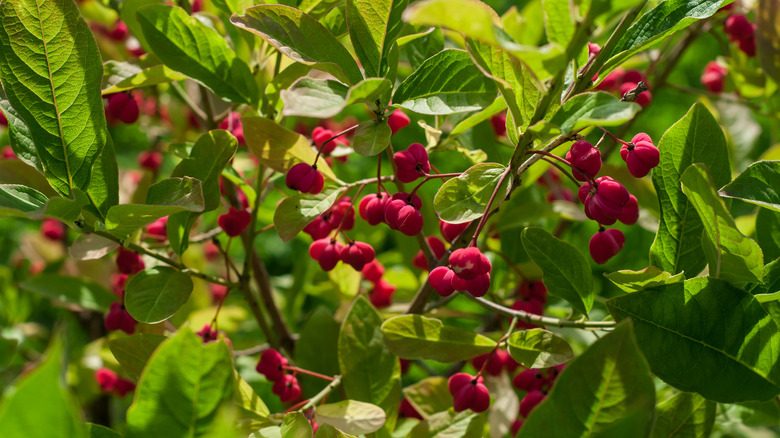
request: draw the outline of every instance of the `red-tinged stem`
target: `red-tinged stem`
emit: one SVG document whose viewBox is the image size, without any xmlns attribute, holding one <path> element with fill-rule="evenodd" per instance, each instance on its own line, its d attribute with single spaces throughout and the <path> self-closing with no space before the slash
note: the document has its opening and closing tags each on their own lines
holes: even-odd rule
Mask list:
<svg viewBox="0 0 780 438">
<path fill-rule="evenodd" d="M 543 157 L 542 159 L 555 167 L 567 177 L 572 181 L 574 182 L 577 187 L 579 187 L 582 183 L 577 180 L 562 166 L 556 162 L 552 160 L 547 157 Z"/>
<path fill-rule="evenodd" d="M 491 212 L 491 208 L 500 189 L 510 172 L 512 166 L 507 166 L 503 173 L 501 175 L 494 190 L 489 199 L 485 209 L 484 213 L 479 222 L 472 238 L 470 242 L 469 247 L 475 247 L 479 235 L 484 227 Z"/>
<path fill-rule="evenodd" d="M 380 195 L 383 188 L 384 188 L 382 184 L 381 171 L 382 167 L 381 165 L 382 161 L 381 154 L 377 155 L 378 162 L 377 167 L 377 194 Z"/>
<path fill-rule="evenodd" d="M 297 403 L 293 405 L 284 411 L 285 414 L 291 412 L 298 410 L 309 402 L 309 400 L 304 400 L 302 401 Z"/>
<path fill-rule="evenodd" d="M 618 142 L 622 144 L 629 145 L 629 142 L 627 142 L 617 137 L 607 130 L 600 126 L 597 126 L 598 128 L 608 135 L 616 142 Z"/>
<path fill-rule="evenodd" d="M 546 151 L 538 150 L 532 150 L 530 151 L 526 151 L 526 155 L 536 154 L 553 159 L 557 160 L 573 169 L 573 164 L 564 158 Z"/>
<path fill-rule="evenodd" d="M 463 174 L 459 172 L 457 173 L 435 174 L 429 174 L 425 175 L 422 181 L 416 186 L 414 188 L 410 194 L 412 196 L 427 182 L 433 179 L 442 178 L 443 181 L 447 178 L 451 178 L 459 176 Z"/>
<path fill-rule="evenodd" d="M 316 165 L 320 156 L 321 156 L 322 151 L 328 143 L 336 139 L 357 129 L 358 125 L 356 124 L 351 127 L 344 130 L 340 132 L 329 138 L 325 141 L 322 144 L 319 148 L 313 164 L 312 163 L 312 167 L 316 168 Z"/>
<path fill-rule="evenodd" d="M 293 373 L 297 373 L 309 375 L 315 377 L 332 382 L 335 378 L 328 376 L 294 366 L 284 365 L 281 367 L 285 370 L 293 371 Z"/>
<path fill-rule="evenodd" d="M 342 231 L 342 227 L 350 211 L 354 209 L 354 205 L 360 194 L 365 185 L 360 185 L 357 191 L 353 197 L 352 197 L 350 206 L 347 210 L 343 216 L 335 233 L 334 236 L 336 236 Z M 350 239 L 347 240 L 350 241 Z"/>
<path fill-rule="evenodd" d="M 492 357 L 500 347 L 509 337 L 512 333 L 517 324 L 518 320 L 518 317 L 513 317 L 511 321 L 508 329 L 502 338 L 498 341 L 494 347 L 490 352 L 476 376 L 476 378 L 480 377 L 483 373 L 488 363 Z"/>
</svg>

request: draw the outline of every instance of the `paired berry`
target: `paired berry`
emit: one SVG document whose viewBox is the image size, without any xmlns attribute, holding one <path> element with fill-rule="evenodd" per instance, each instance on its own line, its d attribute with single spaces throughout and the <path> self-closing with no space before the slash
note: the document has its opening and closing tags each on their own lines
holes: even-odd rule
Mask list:
<svg viewBox="0 0 780 438">
<path fill-rule="evenodd" d="M 446 250 L 445 243 L 439 238 L 435 236 L 428 236 L 426 240 L 432 251 L 436 260 L 440 259 L 445 254 Z M 429 268 L 427 259 L 421 248 L 413 258 L 412 261 L 412 265 L 427 272 Z"/>
<path fill-rule="evenodd" d="M 486 256 L 476 247 L 469 247 L 456 250 L 449 256 L 449 263 L 456 275 L 465 280 L 470 280 L 482 275 L 489 273 L 492 267 L 490 262 Z"/>
<path fill-rule="evenodd" d="M 507 118 L 506 113 L 501 113 L 491 117 L 490 122 L 496 137 L 501 137 L 506 136 L 507 131 L 506 126 L 506 122 Z"/>
<path fill-rule="evenodd" d="M 465 279 L 456 274 L 452 280 L 452 287 L 456 290 L 461 290 L 469 292 L 472 296 L 479 297 L 484 296 L 490 288 L 490 273 L 485 273 L 469 279 Z"/>
<path fill-rule="evenodd" d="M 489 353 L 472 358 L 471 363 L 474 368 L 478 370 L 482 370 L 489 375 L 496 376 L 500 375 L 503 369 L 507 369 L 510 372 L 514 371 L 518 365 L 506 350 L 498 349 L 492 355 Z"/>
<path fill-rule="evenodd" d="M 639 215 L 638 201 L 635 196 L 629 194 L 629 200 L 623 208 L 619 217 L 618 220 L 623 223 L 627 225 L 632 225 L 636 223 L 638 219 Z"/>
<path fill-rule="evenodd" d="M 41 231 L 44 237 L 50 240 L 55 241 L 62 241 L 65 235 L 66 230 L 65 225 L 61 222 L 55 219 L 48 218 L 43 221 L 41 227 Z"/>
<path fill-rule="evenodd" d="M 635 177 L 640 178 L 646 176 L 650 170 L 658 165 L 660 161 L 660 152 L 654 145 L 651 138 L 646 133 L 639 133 L 632 138 L 631 142 L 622 146 L 620 151 L 622 159 L 626 162 L 629 172 Z"/>
<path fill-rule="evenodd" d="M 140 113 L 140 109 L 138 103 L 127 93 L 120 93 L 122 92 L 112 94 L 107 97 L 108 102 L 106 110 L 106 116 L 109 124 L 114 124 L 118 121 L 127 124 L 133 124 L 138 120 Z"/>
<path fill-rule="evenodd" d="M 283 403 L 292 401 L 298 398 L 301 394 L 301 389 L 295 376 L 288 374 L 286 374 L 275 382 L 272 388 L 272 392 L 278 396 Z"/>
<path fill-rule="evenodd" d="M 321 151 L 321 154 L 326 156 L 331 154 L 335 149 L 337 145 L 337 141 L 331 141 L 326 144 L 325 142 L 333 137 L 334 137 L 335 133 L 329 129 L 318 126 L 313 129 L 311 137 L 317 149 Z"/>
<path fill-rule="evenodd" d="M 350 197 L 341 197 L 325 212 L 319 216 L 302 230 L 309 234 L 315 240 L 321 239 L 326 237 L 334 230 L 341 226 L 341 229 L 345 231 L 351 230 L 354 226 L 355 218 L 355 214 Z"/>
<path fill-rule="evenodd" d="M 362 268 L 361 272 L 364 278 L 369 281 L 373 283 L 377 283 L 382 277 L 385 271 L 384 267 L 377 259 L 373 259 Z"/>
<path fill-rule="evenodd" d="M 419 143 L 413 143 L 404 151 L 396 152 L 393 157 L 396 167 L 396 175 L 399 181 L 406 183 L 411 182 L 429 173 L 431 168 L 427 152 L 424 146 Z"/>
<path fill-rule="evenodd" d="M 203 339 L 203 343 L 207 343 L 215 341 L 218 339 L 218 334 L 216 330 L 210 324 L 206 324 L 200 331 L 196 332 L 197 335 Z"/>
<path fill-rule="evenodd" d="M 227 130 L 231 132 L 233 136 L 237 138 L 239 145 L 246 145 L 241 118 L 241 114 L 237 112 L 231 112 L 226 118 L 222 120 L 219 126 L 220 129 Z"/>
<path fill-rule="evenodd" d="M 156 220 L 150 224 L 146 226 L 145 230 L 147 235 L 152 238 L 156 240 L 161 242 L 167 240 L 167 226 L 168 216 L 165 216 Z"/>
<path fill-rule="evenodd" d="M 709 92 L 717 94 L 722 92 L 725 87 L 725 78 L 728 72 L 726 68 L 714 61 L 710 61 L 705 67 L 705 69 L 700 79 L 702 84 Z"/>
<path fill-rule="evenodd" d="M 108 393 L 111 392 L 115 393 L 118 397 L 123 397 L 135 389 L 135 383 L 126 379 L 118 377 L 116 373 L 107 368 L 103 367 L 95 371 L 95 378 L 102 392 Z"/>
<path fill-rule="evenodd" d="M 745 15 L 735 14 L 728 17 L 725 22 L 724 29 L 730 41 L 738 43 L 738 47 L 749 57 L 755 56 L 756 44 L 755 33 L 756 29 L 756 25 L 750 22 Z"/>
<path fill-rule="evenodd" d="M 396 292 L 396 287 L 384 279 L 381 279 L 376 282 L 369 294 L 369 301 L 377 308 L 381 308 L 389 306 L 392 302 L 392 295 Z"/>
<path fill-rule="evenodd" d="M 223 214 L 218 217 L 218 224 L 225 232 L 229 237 L 235 237 L 241 234 L 251 222 L 251 214 L 245 210 L 238 210 L 234 207 L 230 207 L 228 212 Z"/>
<path fill-rule="evenodd" d="M 157 173 L 163 161 L 163 157 L 161 153 L 157 151 L 151 150 L 147 150 L 141 152 L 138 157 L 138 163 L 139 167 L 149 170 L 153 173 Z"/>
<path fill-rule="evenodd" d="M 582 184 L 586 189 L 580 188 L 579 195 L 582 201 L 583 191 L 587 194 L 584 201 L 585 209 L 585 213 L 587 217 L 603 225 L 611 225 L 615 223 L 620 216 L 623 208 L 629 202 L 629 194 L 623 185 L 608 176 L 604 176 L 595 180 L 595 187 L 589 183 Z"/>
<path fill-rule="evenodd" d="M 309 253 L 312 258 L 318 261 L 321 268 L 326 271 L 332 270 L 340 260 L 340 255 L 344 246 L 332 239 L 326 237 L 315 241 L 309 246 Z"/>
<path fill-rule="evenodd" d="M 290 189 L 299 191 L 303 193 L 317 194 L 321 192 L 324 185 L 324 179 L 321 173 L 316 168 L 316 166 L 312 166 L 305 163 L 299 163 L 291 167 L 286 176 L 285 182 Z"/>
<path fill-rule="evenodd" d="M 445 266 L 438 266 L 431 271 L 428 278 L 428 281 L 437 293 L 442 297 L 446 297 L 452 294 L 455 290 L 452 285 L 453 279 L 455 275 L 454 271 L 449 267 Z"/>
<path fill-rule="evenodd" d="M 256 367 L 257 372 L 264 375 L 267 379 L 274 382 L 280 380 L 285 374 L 285 370 L 284 368 L 288 363 L 287 359 L 283 357 L 281 353 L 273 349 L 267 349 L 262 352 L 260 359 Z"/>
<path fill-rule="evenodd" d="M 385 207 L 385 221 L 391 229 L 398 230 L 408 236 L 414 236 L 422 231 L 423 223 L 423 216 L 419 210 L 422 206 L 422 202 L 418 196 L 405 193 L 396 193 L 390 198 Z"/>
<path fill-rule="evenodd" d="M 600 151 L 589 142 L 584 140 L 580 140 L 575 142 L 565 157 L 572 165 L 572 173 L 575 178 L 580 181 L 587 181 L 595 177 L 598 173 L 601 167 L 602 163 Z"/>
<path fill-rule="evenodd" d="M 589 246 L 589 251 L 592 258 L 597 264 L 604 264 L 611 258 L 620 252 L 625 242 L 625 237 L 623 233 L 616 229 L 601 229 L 590 239 Z"/>
<path fill-rule="evenodd" d="M 120 273 L 132 275 L 144 269 L 145 265 L 140 255 L 123 247 L 119 247 L 117 254 L 116 263 L 118 269 Z"/>
<path fill-rule="evenodd" d="M 388 195 L 380 193 L 375 194 L 370 194 L 361 199 L 359 206 L 359 216 L 373 226 L 377 225 L 385 220 L 385 208 L 389 199 Z"/>
<path fill-rule="evenodd" d="M 109 311 L 104 320 L 106 329 L 110 331 L 121 330 L 129 335 L 134 333 L 136 326 L 138 322 L 130 315 L 122 304 L 118 302 L 112 303 Z"/>
<path fill-rule="evenodd" d="M 457 373 L 450 377 L 448 381 L 448 389 L 454 400 L 453 406 L 456 413 L 469 409 L 477 413 L 486 411 L 490 404 L 490 397 L 488 389 L 485 387 L 483 378 L 480 376 L 476 377 L 465 373 Z"/>
<path fill-rule="evenodd" d="M 387 122 L 393 135 L 410 124 L 410 119 L 404 112 L 399 109 L 397 109 L 388 117 Z"/>
<path fill-rule="evenodd" d="M 369 244 L 362 242 L 354 241 L 342 247 L 339 256 L 341 261 L 352 266 L 357 271 L 362 271 L 362 270 L 366 264 L 374 260 L 375 256 L 375 251 Z"/>
<path fill-rule="evenodd" d="M 448 223 L 440 220 L 439 227 L 440 231 L 446 242 L 451 242 L 457 238 L 470 224 L 470 222 L 461 223 L 457 224 Z"/>
</svg>

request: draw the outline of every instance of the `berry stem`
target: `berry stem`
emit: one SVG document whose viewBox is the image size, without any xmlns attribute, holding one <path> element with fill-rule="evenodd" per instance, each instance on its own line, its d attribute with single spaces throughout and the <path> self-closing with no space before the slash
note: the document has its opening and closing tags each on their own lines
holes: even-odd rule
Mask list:
<svg viewBox="0 0 780 438">
<path fill-rule="evenodd" d="M 518 322 L 518 317 L 514 316 L 511 321 L 508 329 L 502 337 L 496 344 L 489 354 L 476 376 L 477 379 L 482 375 L 488 363 L 492 357 L 500 347 L 502 343 L 506 342 L 507 340 L 514 330 Z"/>
<path fill-rule="evenodd" d="M 618 142 L 622 144 L 628 145 L 630 143 L 620 139 L 613 134 L 602 127 L 600 126 L 596 126 L 606 134 L 610 136 L 615 142 Z"/>
<path fill-rule="evenodd" d="M 301 368 L 294 366 L 282 365 L 282 369 L 292 371 L 295 373 L 305 374 L 325 380 L 332 382 L 335 378 L 318 373 Z"/>
<path fill-rule="evenodd" d="M 547 158 L 555 159 L 572 168 L 573 168 L 572 164 L 564 158 L 546 151 L 540 150 L 531 150 L 524 153 L 527 155 L 537 154 Z"/>
<path fill-rule="evenodd" d="M 316 168 L 316 165 L 321 154 L 323 149 L 325 149 L 325 145 L 330 142 L 338 138 L 343 135 L 347 134 L 357 129 L 359 125 L 357 124 L 351 127 L 344 130 L 340 132 L 329 138 L 325 141 L 322 144 L 319 148 L 313 164 L 312 163 L 312 167 Z"/>
<path fill-rule="evenodd" d="M 358 189 L 354 196 L 351 199 L 350 207 L 347 210 L 343 216 L 335 233 L 336 237 L 341 231 L 344 223 L 351 210 L 354 210 L 354 205 L 365 185 L 365 184 L 358 186 Z"/>
<path fill-rule="evenodd" d="M 341 376 L 333 376 L 333 380 L 321 391 L 313 397 L 305 404 L 298 411 L 304 412 L 316 405 L 318 403 L 326 397 L 336 388 L 341 384 Z"/>
<path fill-rule="evenodd" d="M 492 205 L 500 189 L 510 172 L 512 166 L 507 166 L 503 173 L 501 175 L 489 199 L 484 212 L 479 222 L 471 240 L 468 247 L 476 246 L 477 239 L 487 221 L 488 217 L 490 216 L 491 210 Z"/>
<path fill-rule="evenodd" d="M 546 157 L 543 157 L 542 159 L 555 167 L 575 184 L 578 187 L 582 184 L 577 180 L 562 166 L 556 162 Z"/>
</svg>

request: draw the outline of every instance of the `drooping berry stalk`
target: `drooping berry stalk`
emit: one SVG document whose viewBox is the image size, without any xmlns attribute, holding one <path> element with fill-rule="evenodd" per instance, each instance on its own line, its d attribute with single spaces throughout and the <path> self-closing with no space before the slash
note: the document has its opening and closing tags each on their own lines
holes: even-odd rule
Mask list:
<svg viewBox="0 0 780 438">
<path fill-rule="evenodd" d="M 337 133 L 323 142 L 321 147 L 319 148 L 313 164 L 311 165 L 316 167 L 317 162 L 326 146 L 330 142 L 336 139 L 357 129 L 359 125 L 357 124 L 351 127 Z"/>
<path fill-rule="evenodd" d="M 502 173 L 498 181 L 496 186 L 491 195 L 486 206 L 484 213 L 479 222 L 472 238 L 470 242 L 469 247 L 475 247 L 479 235 L 484 227 L 491 212 L 491 208 L 500 189 L 510 172 L 512 166 L 507 166 L 506 169 Z"/>
<path fill-rule="evenodd" d="M 295 366 L 286 365 L 282 365 L 282 369 L 285 370 L 292 371 L 295 375 L 296 373 L 309 375 L 315 377 L 332 382 L 332 381 L 336 380 L 332 377 L 315 372 L 311 371 Z"/>
<path fill-rule="evenodd" d="M 481 376 L 485 370 L 492 356 L 495 355 L 496 351 L 500 348 L 501 344 L 505 343 L 511 335 L 515 328 L 518 322 L 518 317 L 514 316 L 511 321 L 509 327 L 505 333 L 500 339 L 489 353 L 482 366 L 478 372 L 477 377 Z"/>
</svg>

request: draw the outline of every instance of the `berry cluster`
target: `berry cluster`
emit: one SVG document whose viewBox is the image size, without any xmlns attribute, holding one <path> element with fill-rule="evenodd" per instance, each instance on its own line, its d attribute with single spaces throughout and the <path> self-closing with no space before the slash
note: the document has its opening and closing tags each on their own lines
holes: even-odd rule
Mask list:
<svg viewBox="0 0 780 438">
<path fill-rule="evenodd" d="M 488 258 L 477 247 L 470 247 L 453 251 L 449 258 L 449 266 L 439 266 L 430 272 L 428 281 L 438 294 L 444 297 L 451 295 L 456 290 L 466 291 L 476 297 L 485 296 L 490 286 L 490 272 L 492 267 Z"/>
<path fill-rule="evenodd" d="M 138 120 L 140 113 L 139 103 L 128 93 L 120 92 L 106 96 L 107 102 L 106 110 L 105 110 L 107 122 L 112 125 L 121 122 L 127 124 L 133 124 Z"/>
<path fill-rule="evenodd" d="M 509 354 L 506 350 L 500 349 L 496 349 L 493 353 L 489 353 L 472 358 L 471 363 L 474 368 L 478 370 L 482 370 L 489 375 L 494 376 L 499 376 L 504 369 L 511 374 L 520 366 Z"/>
<path fill-rule="evenodd" d="M 737 43 L 739 49 L 749 57 L 755 56 L 756 52 L 756 36 L 755 38 L 756 25 L 750 22 L 746 16 L 741 14 L 733 14 L 728 17 L 725 22 L 724 29 L 730 41 Z"/>
<path fill-rule="evenodd" d="M 631 70 L 625 71 L 619 67 L 608 74 L 595 88 L 598 90 L 614 92 L 617 91 L 620 97 L 624 95 L 638 86 L 639 82 L 644 82 L 649 89 L 650 85 L 643 73 L 637 70 Z M 635 102 L 644 108 L 648 106 L 652 101 L 652 93 L 648 90 L 640 93 L 636 98 Z"/>
<path fill-rule="evenodd" d="M 513 434 L 516 434 L 522 426 L 524 419 L 527 419 L 533 409 L 546 399 L 547 395 L 561 371 L 564 369 L 565 365 L 559 365 L 545 369 L 527 369 L 517 374 L 513 379 L 513 384 L 515 388 L 526 393 L 520 403 L 519 412 L 520 417 L 515 422 L 512 428 Z"/>
<path fill-rule="evenodd" d="M 243 209 L 239 210 L 231 206 L 228 212 L 223 214 L 218 217 L 218 224 L 229 237 L 235 237 L 241 234 L 251 222 L 251 215 L 247 210 Z"/>
<path fill-rule="evenodd" d="M 118 302 L 111 303 L 110 309 L 104 320 L 106 329 L 110 331 L 121 330 L 129 335 L 134 333 L 135 328 L 138 323 L 127 311 L 124 305 Z"/>
<path fill-rule="evenodd" d="M 274 382 L 272 392 L 279 397 L 281 401 L 285 403 L 297 399 L 301 394 L 301 389 L 295 375 L 285 373 L 288 362 L 277 350 L 269 349 L 262 352 L 260 359 L 256 367 L 257 371 L 265 376 L 269 381 Z"/>
<path fill-rule="evenodd" d="M 725 87 L 725 78 L 728 72 L 727 68 L 714 61 L 710 61 L 706 66 L 700 80 L 702 84 L 709 92 L 717 94 L 722 92 Z"/>
<path fill-rule="evenodd" d="M 547 302 L 547 289 L 542 281 L 523 282 L 517 289 L 517 293 L 520 297 L 510 306 L 514 310 L 518 310 L 537 315 L 543 315 L 545 306 Z M 536 327 L 536 325 L 523 321 L 518 321 L 517 326 L 521 328 L 531 329 Z"/>
<path fill-rule="evenodd" d="M 455 374 L 448 379 L 448 389 L 454 400 L 453 405 L 455 412 L 460 412 L 469 409 L 475 412 L 483 412 L 487 410 L 490 405 L 490 395 L 488 390 L 484 384 L 484 380 L 480 375 L 474 376 L 463 372 Z"/>
<path fill-rule="evenodd" d="M 113 371 L 104 367 L 97 370 L 94 375 L 97 382 L 102 392 L 107 393 L 113 393 L 119 397 L 123 397 L 134 390 L 136 386 L 134 382 L 120 377 Z"/>
<path fill-rule="evenodd" d="M 52 241 L 62 241 L 65 236 L 66 228 L 64 224 L 56 219 L 46 218 L 43 222 L 41 226 L 41 232 L 44 237 Z"/>
</svg>

